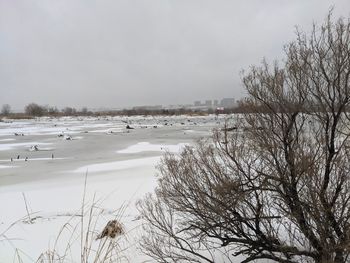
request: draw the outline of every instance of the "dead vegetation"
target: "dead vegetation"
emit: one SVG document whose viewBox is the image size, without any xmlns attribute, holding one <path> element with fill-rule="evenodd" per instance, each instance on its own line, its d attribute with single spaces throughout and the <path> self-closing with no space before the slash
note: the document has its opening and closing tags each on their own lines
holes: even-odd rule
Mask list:
<svg viewBox="0 0 350 263">
<path fill-rule="evenodd" d="M 160 173 L 157 190 L 139 203 L 139 209 L 145 222 L 142 246 L 144 252 L 158 262 L 250 262 L 264 260 L 287 263 L 307 262 L 328 263 L 349 263 L 350 247 L 350 155 L 348 147 L 350 133 L 350 118 L 348 110 L 350 105 L 350 21 L 343 19 L 333 22 L 330 14 L 321 27 L 314 26 L 311 35 L 297 34 L 297 40 L 286 46 L 286 59 L 281 67 L 276 63 L 271 66 L 265 61 L 260 67 L 252 67 L 249 72 L 243 74 L 243 82 L 249 95 L 245 103 L 247 112 L 229 126 L 215 132 L 210 140 L 202 140 L 193 148 L 187 147 L 180 156 L 168 153 L 164 156 L 159 168 Z"/>
<path fill-rule="evenodd" d="M 23 192 L 23 197 L 27 215 L 19 220 L 13 223 L 0 234 L 0 242 L 7 242 L 13 247 L 15 252 L 13 263 L 27 262 L 44 263 L 69 263 L 73 262 L 90 263 L 129 262 L 128 258 L 125 253 L 131 245 L 128 239 L 128 233 L 122 223 L 122 218 L 126 208 L 130 204 L 126 204 L 119 208 L 113 211 L 106 211 L 102 206 L 103 198 L 97 199 L 95 194 L 91 200 L 87 200 L 86 194 L 87 180 L 86 176 L 82 202 L 80 211 L 76 213 L 57 214 L 55 217 L 47 218 L 43 216 L 39 216 L 30 210 L 28 201 Z M 15 242 L 17 239 L 11 238 L 7 235 L 14 226 L 21 224 L 38 224 L 38 219 L 45 220 L 57 220 L 58 217 L 67 217 L 69 218 L 60 229 L 53 243 L 50 244 L 48 249 L 41 253 L 37 259 L 34 259 L 24 251 L 16 247 Z M 112 217 L 112 221 L 107 219 Z"/>
<path fill-rule="evenodd" d="M 87 176 L 86 174 L 81 210 L 80 220 L 74 224 L 76 217 L 72 217 L 61 229 L 52 248 L 41 254 L 36 263 L 53 263 L 76 262 L 79 257 L 76 252 L 80 249 L 80 263 L 95 263 L 122 262 L 125 258 L 122 253 L 128 248 L 125 244 L 126 232 L 121 223 L 121 219 L 126 207 L 124 206 L 112 213 L 114 218 L 107 223 L 103 228 L 100 224 L 106 221 L 103 217 L 104 209 L 99 205 L 102 200 L 96 200 L 95 194 L 90 204 L 86 199 Z"/>
</svg>

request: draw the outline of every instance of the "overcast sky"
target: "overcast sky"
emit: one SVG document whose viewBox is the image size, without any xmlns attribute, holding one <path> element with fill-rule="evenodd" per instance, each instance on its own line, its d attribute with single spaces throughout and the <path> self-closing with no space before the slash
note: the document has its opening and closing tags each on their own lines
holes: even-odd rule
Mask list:
<svg viewBox="0 0 350 263">
<path fill-rule="evenodd" d="M 281 58 L 283 54 L 283 45 L 294 39 L 296 24 L 308 32 L 313 21 L 322 22 L 331 6 L 335 6 L 334 13 L 336 17 L 341 16 L 348 17 L 350 13 L 350 0 L 209 0 L 0 0 L 0 104 L 8 103 L 15 109 L 23 109 L 24 105 L 33 102 L 58 106 L 91 107 L 121 107 L 139 105 L 190 103 L 195 100 L 213 99 L 225 97 L 241 98 L 244 94 L 239 72 L 254 64 L 259 64 L 264 56 L 269 60 Z"/>
</svg>

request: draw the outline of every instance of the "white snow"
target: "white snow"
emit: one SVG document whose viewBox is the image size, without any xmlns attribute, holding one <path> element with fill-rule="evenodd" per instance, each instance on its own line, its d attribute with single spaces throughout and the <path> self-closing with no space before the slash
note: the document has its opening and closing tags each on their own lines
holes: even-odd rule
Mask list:
<svg viewBox="0 0 350 263">
<path fill-rule="evenodd" d="M 80 222 L 80 217 L 73 217 L 80 214 L 83 195 L 84 181 L 86 166 L 74 171 L 74 176 L 62 180 L 58 179 L 22 184 L 0 188 L 0 210 L 4 212 L 0 220 L 0 233 L 6 230 L 8 226 L 16 222 L 6 233 L 7 239 L 15 239 L 10 243 L 0 241 L 0 262 L 12 262 L 16 247 L 27 254 L 20 254 L 23 262 L 34 262 L 42 252 L 48 249 L 49 245 L 54 243 L 63 226 L 73 218 L 75 221 L 70 222 L 71 226 Z M 96 229 L 101 230 L 104 224 L 116 216 L 116 209 L 126 206 L 126 210 L 122 214 L 121 220 L 128 234 L 126 248 L 136 242 L 139 222 L 136 218 L 138 214 L 134 203 L 145 194 L 153 189 L 156 184 L 154 175 L 155 171 L 155 166 L 159 157 L 153 157 L 103 164 L 98 164 L 89 166 L 88 178 L 86 194 L 86 203 L 91 205 L 94 194 L 99 201 L 98 205 L 104 210 Z M 128 258 L 128 262 L 142 262 L 142 256 L 132 245 L 125 253 Z M 61 235 L 61 241 L 57 245 L 57 249 L 64 249 L 72 233 L 68 232 Z M 79 242 L 73 244 L 73 256 L 79 257 Z M 113 175 L 101 173 L 97 176 L 93 176 L 94 171 L 104 172 L 114 169 Z M 31 217 L 37 219 L 32 223 L 28 223 L 26 203 Z M 99 242 L 93 242 L 94 247 Z M 26 204 L 23 195 L 25 195 Z"/>
<path fill-rule="evenodd" d="M 174 145 L 166 145 L 156 144 L 152 144 L 148 142 L 140 142 L 136 144 L 131 146 L 130 146 L 125 149 L 117 151 L 117 153 L 123 153 L 121 154 L 131 153 L 150 152 L 163 152 L 167 151 L 175 153 L 178 153 L 187 145 L 189 144 L 185 143 L 181 143 Z"/>
<path fill-rule="evenodd" d="M 93 133 L 119 133 L 123 132 L 123 128 L 113 128 L 109 129 L 103 129 L 91 130 L 88 132 Z"/>
<path fill-rule="evenodd" d="M 36 142 L 35 141 L 33 142 L 16 143 L 12 143 L 0 144 L 0 151 L 11 150 L 11 149 L 24 146 L 25 147 L 36 145 L 50 145 L 53 143 Z"/>
<path fill-rule="evenodd" d="M 0 169 L 13 168 L 13 166 L 0 165 Z"/>
<path fill-rule="evenodd" d="M 12 138 L 9 138 L 5 139 L 0 139 L 0 142 L 6 142 L 10 141 L 14 141 L 16 140 Z"/>
<path fill-rule="evenodd" d="M 53 157 L 55 158 L 49 157 L 40 157 L 38 158 L 32 157 L 27 159 L 29 161 L 39 161 L 56 160 L 64 160 L 71 159 L 73 158 L 63 157 Z M 12 162 L 22 162 L 26 160 L 22 158 L 20 159 L 13 158 Z M 8 163 L 11 162 L 7 159 L 0 159 L 0 163 L 1 162 L 5 163 L 4 162 Z M 14 166 L 9 166 L 12 167 Z"/>
<path fill-rule="evenodd" d="M 158 157 L 153 157 L 143 158 L 133 159 L 122 161 L 118 161 L 105 163 L 101 163 L 84 166 L 77 169 L 72 172 L 77 173 L 86 173 L 84 172 L 92 173 L 96 173 L 110 171 L 116 171 L 123 170 L 140 167 L 145 166 L 143 165 L 155 164 L 160 160 L 160 156 L 156 156 Z"/>
<path fill-rule="evenodd" d="M 132 117 L 91 117 L 43 118 L 27 121 L 14 120 L 10 123 L 0 123 L 0 136 L 4 136 L 0 141 L 0 211 L 2 211 L 0 219 L 0 262 L 13 262 L 16 247 L 20 250 L 22 262 L 33 262 L 54 242 L 62 227 L 74 215 L 80 214 L 85 174 L 88 174 L 86 202 L 90 203 L 95 193 L 103 212 L 98 224 L 98 229 L 116 215 L 113 211 L 127 204 L 126 209 L 121 219 L 128 233 L 127 261 L 132 262 L 144 262 L 145 258 L 136 249 L 137 237 L 140 231 L 135 202 L 154 189 L 156 185 L 156 166 L 165 151 L 178 153 L 202 133 L 207 133 L 214 124 L 214 116 L 203 117 L 181 116 L 154 117 L 150 116 L 136 116 Z M 24 196 L 32 217 L 37 218 L 32 224 L 19 219 L 28 216 Z M 113 136 L 107 134 L 124 132 L 127 124 L 135 128 L 132 132 Z M 57 137 L 58 134 L 71 135 L 76 141 L 69 142 Z M 16 221 L 16 223 L 6 232 L 6 236 L 11 242 L 3 241 L 1 234 Z M 38 145 L 38 151 L 28 152 L 29 146 Z M 21 159 L 10 161 L 10 157 L 20 155 Z M 141 129 L 142 126 L 151 127 L 157 125 L 157 129 Z M 51 150 L 55 157 L 50 159 L 51 155 L 43 150 Z M 15 138 L 14 133 L 25 134 Z M 25 162 L 22 156 L 28 156 L 28 162 Z M 188 119 L 198 123 L 195 127 Z M 165 121 L 174 127 L 163 125 Z M 88 132 L 78 136 L 74 134 Z M 80 217 L 75 218 L 79 223 Z M 185 137 L 184 132 L 188 133 Z"/>
</svg>

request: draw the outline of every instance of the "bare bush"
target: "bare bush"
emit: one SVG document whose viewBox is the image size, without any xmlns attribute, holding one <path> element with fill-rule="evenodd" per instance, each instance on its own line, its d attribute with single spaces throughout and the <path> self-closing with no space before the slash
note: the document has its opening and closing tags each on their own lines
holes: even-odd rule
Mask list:
<svg viewBox="0 0 350 263">
<path fill-rule="evenodd" d="M 7 116 L 11 113 L 11 106 L 9 104 L 5 104 L 2 106 L 1 113 L 2 115 Z"/>
<path fill-rule="evenodd" d="M 74 115 L 78 112 L 77 111 L 75 108 L 69 107 L 65 107 L 62 111 L 64 114 L 65 115 L 67 116 Z"/>
<path fill-rule="evenodd" d="M 59 112 L 58 108 L 55 106 L 48 106 L 47 109 L 47 113 L 50 115 L 57 115 Z"/>
<path fill-rule="evenodd" d="M 234 123 L 235 129 L 221 129 L 215 132 L 210 140 L 203 140 L 194 147 L 188 147 L 178 156 L 169 153 L 165 155 L 159 167 L 160 174 L 156 192 L 139 203 L 139 209 L 145 222 L 147 234 L 143 236 L 142 247 L 144 252 L 160 262 L 233 262 L 236 256 L 241 256 L 242 263 L 263 259 L 286 263 L 301 262 L 343 263 L 349 262 L 350 242 L 350 168 L 349 151 L 350 51 L 350 21 L 342 19 L 333 22 L 330 14 L 322 26 L 314 26 L 311 35 L 297 33 L 297 40 L 286 46 L 286 58 L 281 67 L 276 63 L 271 66 L 266 62 L 243 74 L 243 82 L 249 96 L 244 104 L 250 113 L 238 115 Z"/>
<path fill-rule="evenodd" d="M 31 103 L 25 106 L 25 112 L 27 115 L 34 116 L 39 116 L 39 117 L 44 115 L 47 111 L 46 107 L 38 105 L 39 104 L 33 103 Z"/>
<path fill-rule="evenodd" d="M 111 213 L 114 219 L 104 222 L 105 226 L 99 224 L 102 221 L 106 221 L 105 214 L 105 209 L 100 206 L 101 200 L 96 200 L 96 196 L 93 197 L 91 203 L 86 200 L 87 175 L 86 175 L 84 187 L 84 192 L 80 211 L 79 215 L 73 215 L 62 227 L 52 247 L 51 247 L 40 255 L 35 263 L 54 263 L 75 262 L 86 263 L 90 262 L 95 263 L 120 262 L 127 261 L 127 257 L 123 254 L 128 248 L 126 240 L 127 233 L 121 221 L 121 219 L 126 208 L 124 205 Z"/>
</svg>

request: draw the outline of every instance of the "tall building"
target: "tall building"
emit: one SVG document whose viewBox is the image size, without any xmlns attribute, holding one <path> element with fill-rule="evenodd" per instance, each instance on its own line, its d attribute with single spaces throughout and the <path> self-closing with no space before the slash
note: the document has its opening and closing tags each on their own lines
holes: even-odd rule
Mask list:
<svg viewBox="0 0 350 263">
<path fill-rule="evenodd" d="M 194 106 L 201 106 L 201 101 L 195 101 L 194 104 Z"/>
<path fill-rule="evenodd" d="M 210 107 L 212 106 L 212 100 L 206 100 L 205 102 L 205 106 Z"/>
<path fill-rule="evenodd" d="M 233 98 L 223 98 L 221 101 L 221 106 L 225 108 L 231 108 L 236 106 L 235 99 Z"/>
</svg>

